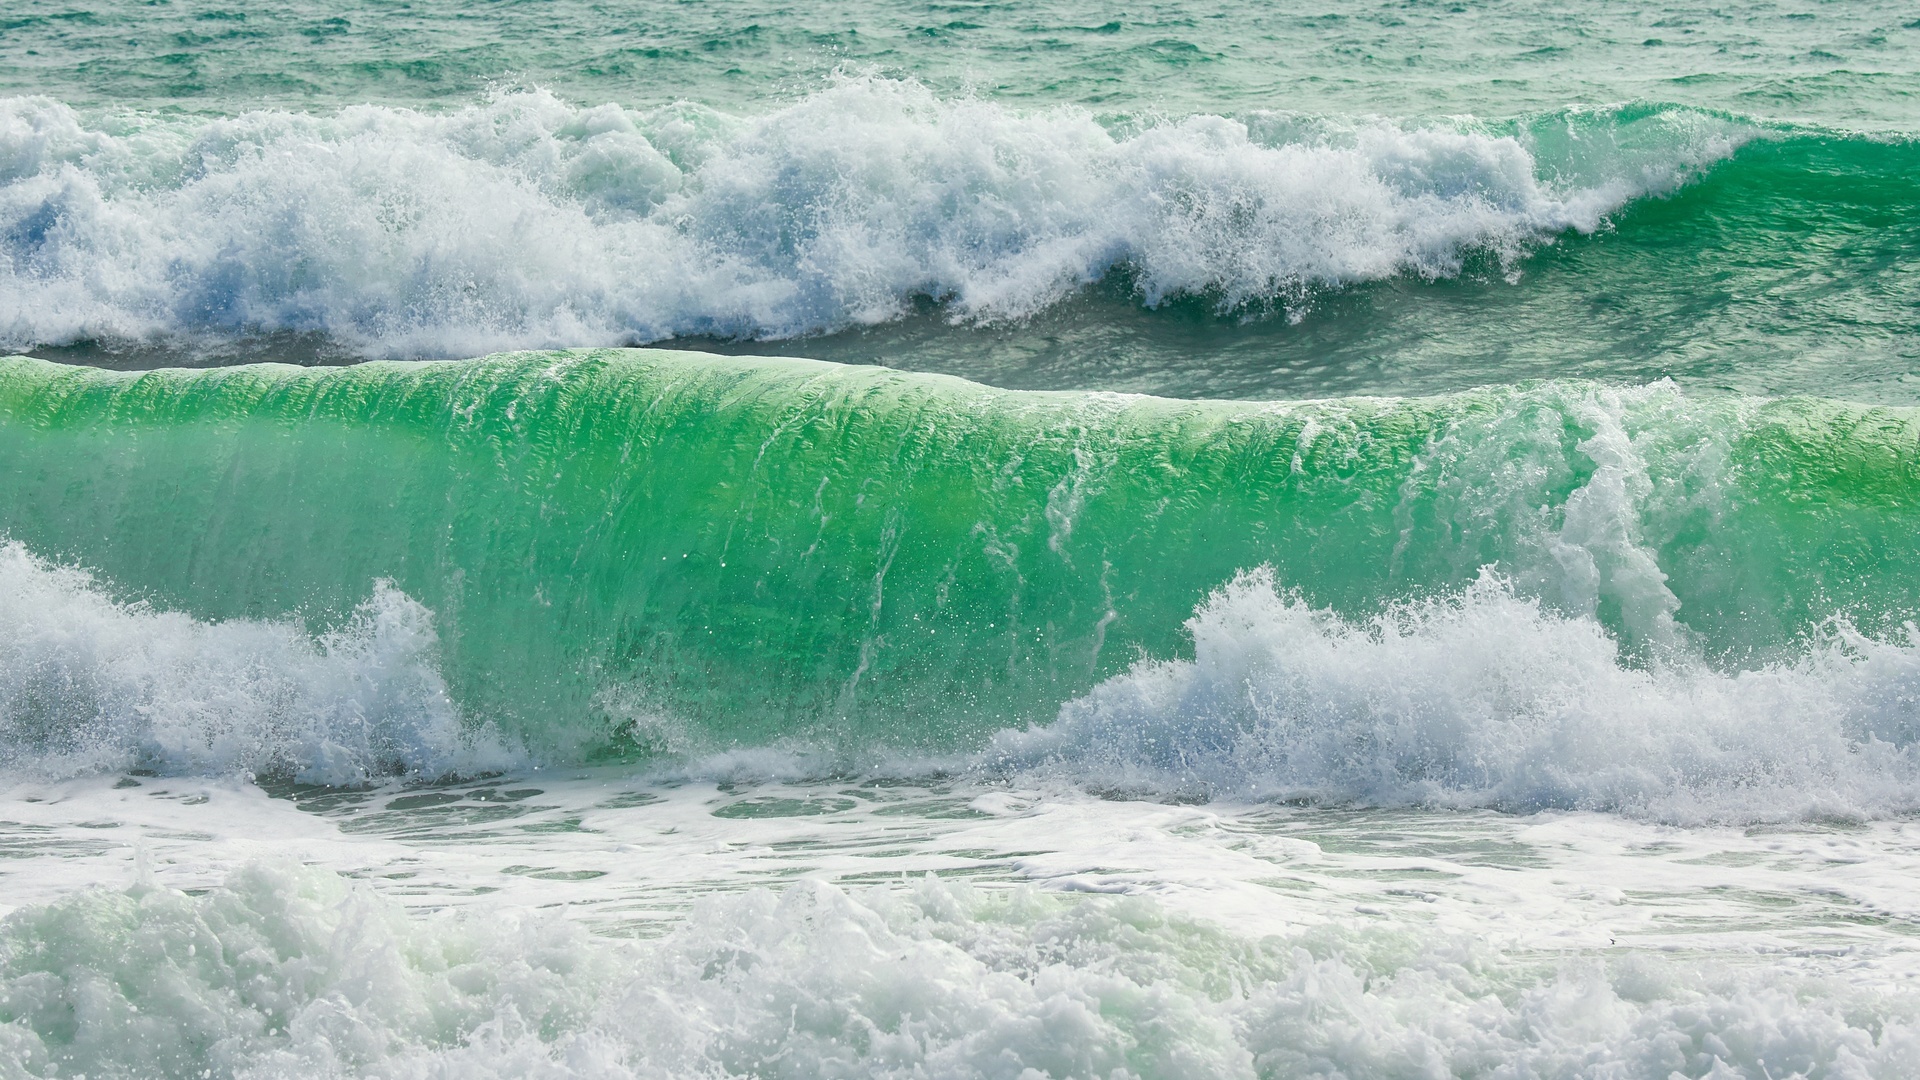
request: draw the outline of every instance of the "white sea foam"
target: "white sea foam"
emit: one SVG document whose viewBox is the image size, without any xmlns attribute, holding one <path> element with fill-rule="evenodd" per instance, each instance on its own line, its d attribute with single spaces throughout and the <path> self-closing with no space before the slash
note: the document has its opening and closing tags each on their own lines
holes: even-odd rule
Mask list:
<svg viewBox="0 0 1920 1080">
<path fill-rule="evenodd" d="M 315 637 L 294 620 L 202 622 L 183 614 L 116 602 L 86 571 L 48 564 L 16 542 L 0 544 L 0 764 L 41 774 L 64 775 L 135 767 L 174 773 L 278 773 L 306 781 L 341 784 L 399 770 L 427 774 L 500 765 L 510 758 L 485 737 L 464 730 L 433 662 L 436 639 L 430 611 L 383 582 L 344 627 Z"/>
<path fill-rule="evenodd" d="M 1920 1064 L 1914 1002 L 1776 968 L 1703 969 L 1650 960 L 1518 962 L 1472 942 L 1360 929 L 1254 942 L 1141 898 L 1067 898 L 1030 892 L 983 892 L 927 879 L 914 887 L 849 893 L 819 882 L 708 900 L 665 940 L 641 944 L 595 940 L 564 921 L 524 914 L 418 919 L 325 871 L 254 864 L 199 898 L 149 886 L 89 892 L 15 913 L 0 928 L 0 1070 L 10 1076 L 86 1076 L 949 1077 L 1555 1076 L 1903 1076 Z"/>
<path fill-rule="evenodd" d="M 1869 638 L 1838 618 L 1824 627 L 1798 659 L 1731 674 L 1673 654 L 1642 667 L 1623 662 L 1617 641 L 1592 617 L 1554 612 L 1489 572 L 1459 594 L 1393 605 L 1371 618 L 1346 618 L 1279 589 L 1270 570 L 1243 573 L 1203 603 L 1189 622 L 1193 660 L 1145 660 L 1064 707 L 1055 724 L 999 736 L 989 757 L 1001 767 L 1056 771 L 1079 781 L 1150 791 L 1193 789 L 1232 796 L 1289 797 L 1374 805 L 1490 806 L 1522 812 L 1554 807 L 1605 810 L 1680 822 L 1879 816 L 1920 808 L 1920 633 L 1910 624 L 1888 641 Z"/>
<path fill-rule="evenodd" d="M 1226 306 L 1297 299 L 1308 289 L 1401 275 L 1448 276 L 1475 250 L 1510 263 L 1532 245 L 1569 230 L 1591 231 L 1630 199 L 1673 188 L 1737 147 L 1742 129 L 1698 114 L 1670 113 L 1620 120 L 1569 115 L 1550 139 L 1481 127 L 1199 116 L 1110 130 L 1079 109 L 1023 112 L 976 99 L 942 100 L 914 82 L 849 77 L 793 106 L 749 120 L 686 106 L 646 113 L 570 105 L 544 92 L 512 92 L 442 116 L 369 105 L 326 116 L 264 111 L 219 120 L 87 115 L 43 98 L 0 99 L 0 346 L 286 331 L 323 333 L 369 355 L 472 355 L 505 348 L 630 343 L 698 333 L 778 337 L 893 319 L 918 295 L 944 299 L 957 320 L 1029 316 L 1124 264 L 1148 304 L 1179 294 L 1202 294 Z"/>
</svg>

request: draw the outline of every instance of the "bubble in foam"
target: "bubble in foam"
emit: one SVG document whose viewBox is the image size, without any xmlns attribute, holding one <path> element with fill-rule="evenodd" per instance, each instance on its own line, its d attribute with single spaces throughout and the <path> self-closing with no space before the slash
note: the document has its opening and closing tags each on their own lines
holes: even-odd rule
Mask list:
<svg viewBox="0 0 1920 1080">
<path fill-rule="evenodd" d="M 1698 114 L 1623 116 L 1620 124 L 1659 131 L 1659 137 L 1607 140 L 1608 118 L 1584 124 L 1580 165 L 1543 171 L 1527 138 L 1466 123 L 1435 126 L 1199 116 L 1111 131 L 1081 109 L 1024 112 L 976 99 L 941 99 L 914 81 L 847 77 L 780 112 L 745 120 L 685 106 L 645 113 L 569 104 L 543 91 L 511 92 L 445 115 L 366 105 L 328 117 L 266 110 L 218 120 L 129 116 L 98 123 L 45 98 L 0 99 L 0 347 L 271 332 L 317 332 L 371 356 L 471 355 L 513 348 L 635 343 L 682 335 L 792 336 L 896 319 L 918 295 L 949 301 L 954 318 L 992 320 L 1030 316 L 1124 265 L 1149 305 L 1177 295 L 1208 295 L 1226 307 L 1297 298 L 1307 289 L 1400 275 L 1451 276 L 1473 250 L 1508 262 L 1564 230 L 1591 230 L 1632 198 L 1669 189 L 1733 150 L 1749 133 Z"/>
<path fill-rule="evenodd" d="M 1710 970 L 1649 960 L 1533 962 L 1427 932 L 1416 946 L 1359 928 L 1255 942 L 1166 910 L 1148 898 L 1070 898 L 1025 891 L 986 891 L 938 881 L 850 892 L 819 882 L 707 899 L 666 939 L 645 943 L 596 940 L 566 921 L 521 913 L 414 919 L 361 886 L 315 869 L 256 863 L 200 897 L 149 887 L 84 893 L 17 912 L 0 925 L 0 1068 L 15 1076 L 472 1077 L 1174 1077 L 1488 1075 L 1591 1077 L 1772 1075 L 1906 1076 L 1920 1054 L 1911 994 L 1878 994 L 1776 968 Z"/>
<path fill-rule="evenodd" d="M 1265 568 L 1243 573 L 1204 602 L 1190 621 L 1193 660 L 1145 660 L 1063 707 L 1052 726 L 999 734 L 986 758 L 996 766 L 1059 773 L 1078 780 L 1142 791 L 1193 789 L 1238 796 L 1299 798 L 1376 805 L 1487 806 L 1522 812 L 1551 808 L 1596 809 L 1680 822 L 1744 822 L 1827 816 L 1886 816 L 1920 806 L 1920 634 L 1911 623 L 1887 640 L 1869 638 L 1838 617 L 1823 626 L 1798 658 L 1729 674 L 1686 655 L 1668 654 L 1639 667 L 1624 660 L 1616 639 L 1590 615 L 1564 614 L 1523 596 L 1489 570 L 1462 593 L 1391 605 L 1371 618 L 1349 619 L 1283 591 Z"/>
<path fill-rule="evenodd" d="M 0 543 L 0 763 L 53 776 L 138 767 L 168 772 L 281 774 L 308 782 L 357 783 L 375 774 L 408 772 L 428 774 L 503 766 L 510 759 L 490 735 L 465 729 L 434 663 L 436 639 L 431 612 L 384 581 L 343 627 L 315 637 L 296 621 L 198 621 L 184 614 L 115 601 L 85 570 L 52 565 L 16 542 Z"/>
</svg>

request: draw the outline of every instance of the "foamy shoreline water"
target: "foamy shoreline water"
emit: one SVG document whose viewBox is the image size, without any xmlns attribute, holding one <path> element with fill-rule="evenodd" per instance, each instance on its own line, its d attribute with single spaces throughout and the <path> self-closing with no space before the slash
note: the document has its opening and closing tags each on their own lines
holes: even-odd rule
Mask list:
<svg viewBox="0 0 1920 1080">
<path fill-rule="evenodd" d="M 1906 935 L 1916 850 L 1909 823 L 1748 833 L 1642 825 L 1607 816 L 1314 810 L 1111 802 L 1055 791 L 845 784 L 657 787 L 609 772 L 562 777 L 528 773 L 460 787 L 270 798 L 243 784 L 156 778 L 13 786 L 6 794 L 13 843 L 29 838 L 77 881 L 117 882 L 91 894 L 46 877 L 0 931 L 0 981 L 15 1012 L 86 999 L 99 1032 L 139 1028 L 146 1036 L 59 1048 L 72 1069 L 180 1071 L 203 1061 L 240 1075 L 432 1075 L 449 1068 L 505 1075 L 707 1075 L 798 1060 L 816 1074 L 914 1075 L 917 1068 L 989 1073 L 1009 1059 L 1067 1074 L 1101 1063 L 1141 1075 L 1228 1076 L 1322 1070 L 1387 1077 L 1421 1062 L 1456 1072 L 1519 1063 L 1539 1074 L 1594 1076 L 1662 1069 L 1897 1074 L 1912 1052 L 1917 954 Z M 67 953 L 49 969 L 43 947 Z"/>
</svg>

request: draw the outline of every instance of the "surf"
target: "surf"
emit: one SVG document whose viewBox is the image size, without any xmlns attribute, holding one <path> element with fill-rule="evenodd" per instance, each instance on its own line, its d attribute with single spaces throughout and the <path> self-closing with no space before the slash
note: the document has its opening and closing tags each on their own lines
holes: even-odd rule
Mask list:
<svg viewBox="0 0 1920 1080">
<path fill-rule="evenodd" d="M 11 649 L 55 625 L 89 625 L 120 641 L 165 613 L 185 670 L 220 685 L 228 639 L 279 658 L 298 706 L 259 711 L 272 731 L 354 729 L 336 772 L 294 735 L 262 736 L 253 756 L 169 749 L 146 729 L 172 676 L 147 678 L 103 645 L 66 652 L 74 685 L 120 686 L 121 748 L 189 769 L 275 762 L 315 777 L 442 769 L 485 748 L 452 732 L 478 730 L 522 761 L 689 760 L 751 747 L 811 746 L 801 758 L 859 768 L 888 756 L 980 753 L 1002 732 L 1043 727 L 1092 747 L 1051 756 L 1162 773 L 1155 786 L 1314 791 L 1375 802 L 1452 798 L 1495 805 L 1662 806 L 1700 785 L 1656 778 L 1615 790 L 1554 750 L 1566 780 L 1531 785 L 1508 765 L 1385 767 L 1405 785 L 1231 748 L 1287 708 L 1229 707 L 1219 695 L 1318 652 L 1320 696 L 1359 695 L 1324 721 L 1330 739 L 1362 738 L 1370 723 L 1434 731 L 1519 723 L 1604 731 L 1723 700 L 1762 727 L 1802 713 L 1831 740 L 1830 766 L 1795 781 L 1816 813 L 1819 786 L 1889 747 L 1873 781 L 1833 780 L 1839 802 L 1874 815 L 1905 804 L 1907 728 L 1896 722 L 1911 655 L 1916 418 L 1910 410 L 1561 381 L 1423 398 L 1247 403 L 996 390 L 952 378 L 794 360 L 593 349 L 448 362 L 114 373 L 19 358 L 0 362 L 0 526 L 26 608 L 67 611 L 18 622 Z M 1371 664 L 1404 668 L 1463 634 L 1535 663 L 1435 684 L 1434 707 L 1374 702 L 1361 691 Z M 1265 611 L 1235 644 L 1200 629 L 1239 609 Z M 1648 742 L 1653 770 L 1692 768 Z M 1215 705 L 1177 704 L 1211 678 Z M 1266 599 L 1233 584 L 1260 567 Z M 1564 711 L 1599 694 L 1591 724 Z M 1168 705 L 1150 683 L 1188 684 Z M 1171 676 L 1168 662 L 1227 674 Z M 62 708 L 102 713 L 77 691 Z"/>
</svg>

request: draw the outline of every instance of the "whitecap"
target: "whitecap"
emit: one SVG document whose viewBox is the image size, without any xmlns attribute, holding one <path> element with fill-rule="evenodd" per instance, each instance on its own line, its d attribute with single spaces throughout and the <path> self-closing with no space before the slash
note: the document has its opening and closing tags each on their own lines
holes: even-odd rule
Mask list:
<svg viewBox="0 0 1920 1080">
<path fill-rule="evenodd" d="M 0 99 L 0 348 L 163 337 L 192 343 L 271 333 L 315 333 L 366 357 L 463 356 L 513 348 L 633 344 L 692 334 L 780 338 L 895 320 L 923 296 L 944 302 L 951 319 L 990 322 L 1030 317 L 1123 268 L 1145 304 L 1198 295 L 1225 309 L 1296 304 L 1313 290 L 1397 276 L 1451 277 L 1477 252 L 1513 272 L 1527 251 L 1566 232 L 1592 232 L 1632 199 L 1671 190 L 1733 152 L 1753 131 L 1692 111 L 1565 117 L 1538 127 L 1201 115 L 1107 126 L 1080 108 L 1025 111 L 976 98 L 942 98 L 912 80 L 844 77 L 806 99 L 757 118 L 732 117 L 687 105 L 645 112 L 573 105 L 543 91 L 508 92 L 444 115 L 368 105 L 325 116 L 263 109 L 224 119 L 88 115 L 44 98 Z"/>
</svg>

